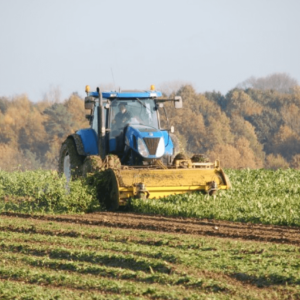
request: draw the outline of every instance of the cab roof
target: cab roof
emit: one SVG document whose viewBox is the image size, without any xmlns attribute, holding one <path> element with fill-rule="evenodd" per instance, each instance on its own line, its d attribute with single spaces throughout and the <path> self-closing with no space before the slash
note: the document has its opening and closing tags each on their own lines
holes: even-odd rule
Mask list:
<svg viewBox="0 0 300 300">
<path fill-rule="evenodd" d="M 116 99 L 138 98 L 152 98 L 161 97 L 162 95 L 163 94 L 159 91 L 154 91 L 150 90 L 152 91 L 124 91 L 118 92 L 114 91 L 106 92 L 102 92 L 102 96 L 103 98 Z M 87 95 L 90 96 L 95 97 L 99 97 L 99 96 L 98 92 L 91 92 Z"/>
</svg>

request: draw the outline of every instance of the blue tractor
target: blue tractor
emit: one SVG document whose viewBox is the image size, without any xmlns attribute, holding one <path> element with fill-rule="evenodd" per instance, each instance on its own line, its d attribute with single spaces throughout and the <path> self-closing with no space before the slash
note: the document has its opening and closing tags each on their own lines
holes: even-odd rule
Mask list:
<svg viewBox="0 0 300 300">
<path fill-rule="evenodd" d="M 179 146 L 178 141 L 167 121 L 167 128 L 163 128 L 159 110 L 165 111 L 165 120 L 168 120 L 164 106 L 164 102 L 173 102 L 176 109 L 182 108 L 182 100 L 179 95 L 172 99 L 162 98 L 162 92 L 156 91 L 152 85 L 150 91 L 139 91 L 101 92 L 99 88 L 94 92 L 90 92 L 88 85 L 86 89 L 85 108 L 90 112 L 87 116 L 90 123 L 90 128 L 82 129 L 67 137 L 61 148 L 59 162 L 59 172 L 65 174 L 67 180 L 95 171 L 91 166 L 91 159 L 97 159 L 98 171 L 103 172 L 103 177 L 109 177 L 104 195 L 106 206 L 110 209 L 116 210 L 120 205 L 125 205 L 130 197 L 149 198 L 157 198 L 169 195 L 200 190 L 204 190 L 211 193 L 221 189 L 229 189 L 229 181 L 217 161 L 213 164 L 202 160 L 197 155 L 190 159 L 179 153 Z"/>
</svg>

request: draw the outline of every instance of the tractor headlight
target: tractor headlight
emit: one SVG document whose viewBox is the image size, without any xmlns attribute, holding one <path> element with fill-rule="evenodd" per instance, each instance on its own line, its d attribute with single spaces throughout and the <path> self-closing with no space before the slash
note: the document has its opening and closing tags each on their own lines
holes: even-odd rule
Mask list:
<svg viewBox="0 0 300 300">
<path fill-rule="evenodd" d="M 139 138 L 138 139 L 138 150 L 141 155 L 146 158 L 149 156 L 149 152 L 143 140 Z"/>
<path fill-rule="evenodd" d="M 156 152 L 156 156 L 159 157 L 163 156 L 165 151 L 165 149 L 164 138 L 162 137 L 159 142 L 158 145 Z"/>
</svg>

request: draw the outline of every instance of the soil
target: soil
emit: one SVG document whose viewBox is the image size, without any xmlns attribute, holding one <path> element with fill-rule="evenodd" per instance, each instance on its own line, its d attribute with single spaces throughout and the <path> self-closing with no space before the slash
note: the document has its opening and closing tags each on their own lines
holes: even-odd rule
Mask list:
<svg viewBox="0 0 300 300">
<path fill-rule="evenodd" d="M 48 215 L 41 216 L 18 213 L 1 213 L 0 215 L 21 218 L 28 218 L 78 224 L 96 225 L 100 226 L 122 228 L 148 230 L 159 232 L 190 234 L 202 236 L 213 236 L 223 238 L 227 238 L 245 240 L 252 240 L 284 244 L 300 245 L 300 227 L 277 226 L 257 224 L 243 223 L 204 219 L 200 220 L 188 218 L 174 218 L 157 216 L 153 216 L 131 213 L 120 212 L 116 213 L 110 212 L 100 212 L 83 215 L 56 215 L 58 216 Z"/>
</svg>

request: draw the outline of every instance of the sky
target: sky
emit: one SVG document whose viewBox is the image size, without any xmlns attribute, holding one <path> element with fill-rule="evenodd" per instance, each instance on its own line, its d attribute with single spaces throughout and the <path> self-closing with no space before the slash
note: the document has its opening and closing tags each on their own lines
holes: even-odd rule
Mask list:
<svg viewBox="0 0 300 300">
<path fill-rule="evenodd" d="M 0 0 L 0 97 L 12 97 L 26 93 L 30 100 L 35 102 L 41 100 L 52 91 L 59 91 L 62 101 L 76 91 L 83 98 L 85 85 L 90 85 L 92 90 L 98 86 L 117 89 L 149 89 L 153 83 L 156 88 L 189 83 L 200 93 L 207 91 L 219 91 L 224 94 L 251 76 L 262 77 L 275 73 L 286 73 L 300 82 L 300 0 L 294 0 L 125 0 Z"/>
</svg>

